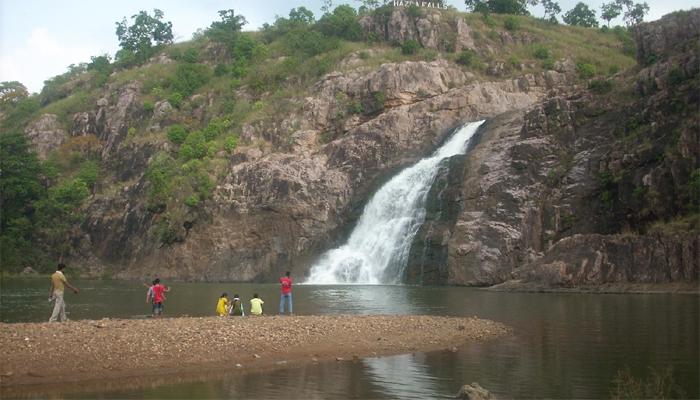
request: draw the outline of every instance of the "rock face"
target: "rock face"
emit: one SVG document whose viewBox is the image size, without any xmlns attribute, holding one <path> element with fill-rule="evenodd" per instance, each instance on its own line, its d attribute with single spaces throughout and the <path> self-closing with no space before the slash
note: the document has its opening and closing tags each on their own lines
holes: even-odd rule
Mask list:
<svg viewBox="0 0 700 400">
<path fill-rule="evenodd" d="M 35 147 L 37 154 L 40 159 L 46 159 L 49 152 L 57 148 L 68 139 L 68 135 L 59 122 L 58 117 L 54 114 L 45 114 L 35 121 L 26 128 L 25 133 Z"/>
<path fill-rule="evenodd" d="M 386 176 L 430 152 L 457 126 L 469 121 L 492 117 L 509 110 L 530 107 L 549 93 L 565 90 L 566 84 L 556 85 L 545 75 L 529 75 L 516 80 L 469 83 L 472 76 L 442 60 L 431 62 L 409 62 L 385 64 L 373 71 L 351 70 L 345 73 L 331 73 L 317 83 L 297 114 L 285 116 L 275 125 L 251 125 L 242 127 L 243 137 L 251 142 L 262 137 L 287 151 L 274 153 L 254 147 L 242 148 L 232 156 L 205 208 L 172 217 L 157 209 L 149 209 L 146 203 L 147 183 L 144 173 L 153 155 L 168 145 L 138 141 L 125 141 L 127 127 L 137 123 L 166 123 L 170 110 L 167 103 L 157 104 L 149 122 L 139 110 L 138 84 L 129 84 L 117 89 L 115 97 L 101 99 L 92 115 L 76 115 L 75 132 L 94 132 L 103 142 L 102 153 L 119 185 L 115 194 L 95 197 L 88 208 L 88 215 L 75 259 L 93 272 L 109 268 L 120 278 L 156 273 L 161 276 L 193 280 L 224 280 L 247 281 L 264 280 L 290 268 L 298 276 L 306 272 L 313 258 L 342 238 L 348 227 L 356 217 L 364 200 Z M 172 236 L 171 244 L 163 245 L 157 238 L 165 226 Z M 569 82 L 569 76 L 551 71 L 559 82 Z"/>
<path fill-rule="evenodd" d="M 458 51 L 466 49 L 476 49 L 469 26 L 461 16 L 444 14 L 437 10 L 423 9 L 416 15 L 409 14 L 404 8 L 395 7 L 389 9 L 384 13 L 362 17 L 359 21 L 365 31 L 379 39 L 392 43 L 403 43 L 408 40 L 415 40 L 424 48 L 452 51 Z"/>
</svg>

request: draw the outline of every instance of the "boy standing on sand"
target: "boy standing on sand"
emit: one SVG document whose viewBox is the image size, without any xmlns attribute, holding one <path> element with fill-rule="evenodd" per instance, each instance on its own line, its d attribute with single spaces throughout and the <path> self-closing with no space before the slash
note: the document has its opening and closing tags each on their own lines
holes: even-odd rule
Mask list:
<svg viewBox="0 0 700 400">
<path fill-rule="evenodd" d="M 290 271 L 287 271 L 284 277 L 280 277 L 279 281 L 281 285 L 281 293 L 279 311 L 280 315 L 283 315 L 285 311 L 285 299 L 288 303 L 289 313 L 291 315 L 293 314 L 292 299 L 292 280 L 290 276 Z"/>
<path fill-rule="evenodd" d="M 163 303 L 166 298 L 164 293 L 170 290 L 164 286 L 160 284 L 160 278 L 155 278 L 153 288 L 153 314 L 156 318 L 161 316 L 163 311 Z"/>
<path fill-rule="evenodd" d="M 250 300 L 251 306 L 250 311 L 252 315 L 254 315 L 259 316 L 263 314 L 262 304 L 264 304 L 264 301 L 259 298 L 257 293 L 255 293 L 253 297 L 255 297 L 254 298 Z"/>
<path fill-rule="evenodd" d="M 79 291 L 77 288 L 69 284 L 62 271 L 66 266 L 62 263 L 58 263 L 57 270 L 51 277 L 51 285 L 49 293 L 49 301 L 55 300 L 54 308 L 51 316 L 48 322 L 54 322 L 58 321 L 62 322 L 67 320 L 65 309 L 64 294 L 64 286 L 69 287 L 76 295 Z"/>
</svg>

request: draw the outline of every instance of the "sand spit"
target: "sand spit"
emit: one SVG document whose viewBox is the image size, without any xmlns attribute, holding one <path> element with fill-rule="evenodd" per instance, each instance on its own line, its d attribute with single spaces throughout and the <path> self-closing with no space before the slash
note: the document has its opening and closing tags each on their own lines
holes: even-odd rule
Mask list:
<svg viewBox="0 0 700 400">
<path fill-rule="evenodd" d="M 138 320 L 112 319 L 71 321 L 64 323 L 0 323 L 0 393 L 8 396 L 35 393 L 44 385 L 53 387 L 63 384 L 90 386 L 90 382 L 103 389 L 111 382 L 117 385 L 126 379 L 133 384 L 134 378 L 167 379 L 168 375 L 195 373 L 225 369 L 229 371 L 289 367 L 299 363 L 332 360 L 343 362 L 366 357 L 450 348 L 471 341 L 485 340 L 505 334 L 508 329 L 500 323 L 474 318 L 423 316 L 306 316 L 171 318 Z"/>
</svg>

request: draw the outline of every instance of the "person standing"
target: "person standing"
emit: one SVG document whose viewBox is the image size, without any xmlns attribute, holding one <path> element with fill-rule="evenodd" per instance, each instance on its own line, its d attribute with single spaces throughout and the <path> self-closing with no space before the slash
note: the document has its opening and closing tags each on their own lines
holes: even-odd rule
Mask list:
<svg viewBox="0 0 700 400">
<path fill-rule="evenodd" d="M 285 314 L 285 302 L 289 303 L 288 304 L 289 314 L 291 315 L 293 314 L 292 291 L 292 280 L 290 276 L 290 271 L 287 271 L 284 277 L 280 277 L 279 281 L 281 285 L 281 293 L 279 311 L 280 315 Z"/>
<path fill-rule="evenodd" d="M 154 311 L 153 314 L 156 318 L 161 316 L 163 312 L 163 303 L 166 298 L 165 293 L 170 290 L 160 283 L 160 279 L 156 278 L 154 281 L 153 290 L 153 301 L 154 305 L 153 307 Z"/>
<path fill-rule="evenodd" d="M 80 291 L 75 287 L 69 284 L 65 276 L 62 271 L 66 266 L 62 263 L 58 263 L 57 270 L 51 277 L 51 285 L 49 293 L 49 301 L 54 300 L 55 302 L 53 312 L 48 322 L 54 322 L 58 321 L 62 322 L 67 320 L 65 309 L 64 292 L 64 287 L 66 286 L 72 290 L 76 295 Z"/>
<path fill-rule="evenodd" d="M 153 288 L 155 285 L 155 279 L 151 284 L 150 286 L 146 284 L 143 285 L 148 287 L 148 288 L 146 296 L 146 304 L 151 304 L 152 306 L 152 317 L 155 316 L 155 308 L 154 295 Z"/>
<path fill-rule="evenodd" d="M 264 304 L 263 300 L 259 298 L 257 293 L 255 293 L 253 297 L 254 298 L 250 300 L 251 306 L 250 311 L 251 315 L 260 316 L 263 314 L 262 304 Z"/>
</svg>

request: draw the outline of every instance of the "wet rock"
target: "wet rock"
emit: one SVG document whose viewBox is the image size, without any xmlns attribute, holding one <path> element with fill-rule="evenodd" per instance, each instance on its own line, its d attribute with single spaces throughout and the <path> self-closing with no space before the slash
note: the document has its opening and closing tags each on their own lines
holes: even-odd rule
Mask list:
<svg viewBox="0 0 700 400">
<path fill-rule="evenodd" d="M 495 399 L 490 392 L 482 387 L 477 383 L 473 383 L 470 385 L 463 385 L 460 389 L 455 398 L 459 399 L 468 400 L 493 400 Z"/>
</svg>

